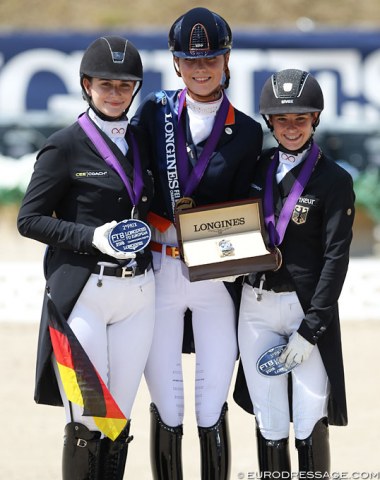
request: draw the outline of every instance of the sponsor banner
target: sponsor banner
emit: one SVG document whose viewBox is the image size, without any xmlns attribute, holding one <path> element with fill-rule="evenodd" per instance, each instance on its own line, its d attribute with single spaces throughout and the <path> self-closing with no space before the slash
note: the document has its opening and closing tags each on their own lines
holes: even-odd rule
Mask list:
<svg viewBox="0 0 380 480">
<path fill-rule="evenodd" d="M 378 86 L 378 73 L 380 69 L 380 31 L 327 31 L 287 32 L 262 31 L 255 33 L 234 31 L 234 46 L 230 61 L 231 77 L 229 96 L 234 106 L 253 116 L 258 116 L 258 99 L 265 79 L 273 72 L 285 68 L 298 68 L 311 71 L 321 84 L 325 94 L 326 106 L 324 117 L 333 121 L 343 117 L 358 122 L 378 122 L 380 118 L 380 90 Z M 78 71 L 83 51 L 96 38 L 108 32 L 94 32 L 90 34 L 81 34 L 73 32 L 56 33 L 28 33 L 15 32 L 0 34 L 0 122 L 28 114 L 59 114 L 60 118 L 70 121 L 84 109 L 85 105 L 81 96 Z M 171 56 L 167 48 L 167 32 L 144 33 L 144 34 L 116 32 L 121 35 L 128 36 L 141 52 L 144 68 L 144 84 L 139 98 L 153 90 L 178 88 L 181 84 L 173 69 Z M 133 108 L 138 104 L 138 98 Z"/>
</svg>

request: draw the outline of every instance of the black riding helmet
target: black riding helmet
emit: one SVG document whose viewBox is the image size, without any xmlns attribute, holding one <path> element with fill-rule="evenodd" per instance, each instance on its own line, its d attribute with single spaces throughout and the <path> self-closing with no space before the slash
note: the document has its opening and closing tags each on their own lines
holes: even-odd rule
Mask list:
<svg viewBox="0 0 380 480">
<path fill-rule="evenodd" d="M 298 113 L 322 112 L 324 105 L 323 93 L 319 84 L 315 78 L 309 73 L 301 70 L 293 69 L 287 69 L 276 73 L 267 79 L 263 87 L 260 98 L 259 110 L 270 129 L 272 128 L 268 121 L 267 115 L 275 114 Z M 319 122 L 319 115 L 317 120 L 313 126 L 315 130 Z"/>
<path fill-rule="evenodd" d="M 93 78 L 93 77 L 112 80 L 128 80 L 137 82 L 137 86 L 132 97 L 131 103 L 138 92 L 141 88 L 143 80 L 143 68 L 139 52 L 133 44 L 127 39 L 117 36 L 109 36 L 105 37 L 100 37 L 90 44 L 84 53 L 80 66 L 80 83 L 82 88 L 83 96 L 90 105 L 91 101 L 84 88 L 83 83 L 83 77 Z"/>
<path fill-rule="evenodd" d="M 206 8 L 198 7 L 190 10 L 175 21 L 170 29 L 168 41 L 169 49 L 172 53 L 174 57 L 183 58 L 210 58 L 228 53 L 232 47 L 232 33 L 228 24 L 222 17 Z M 228 87 L 230 77 L 228 68 L 226 64 L 225 71 L 226 78 L 224 84 L 224 88 Z"/>
</svg>

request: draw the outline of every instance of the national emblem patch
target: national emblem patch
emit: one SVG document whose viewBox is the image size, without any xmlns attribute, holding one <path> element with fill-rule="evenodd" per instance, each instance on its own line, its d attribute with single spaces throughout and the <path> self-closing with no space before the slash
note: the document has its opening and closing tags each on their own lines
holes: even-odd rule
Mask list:
<svg viewBox="0 0 380 480">
<path fill-rule="evenodd" d="M 305 223 L 306 221 L 309 210 L 309 207 L 302 206 L 300 205 L 296 205 L 293 211 L 292 216 L 292 221 L 297 224 L 300 225 Z"/>
</svg>

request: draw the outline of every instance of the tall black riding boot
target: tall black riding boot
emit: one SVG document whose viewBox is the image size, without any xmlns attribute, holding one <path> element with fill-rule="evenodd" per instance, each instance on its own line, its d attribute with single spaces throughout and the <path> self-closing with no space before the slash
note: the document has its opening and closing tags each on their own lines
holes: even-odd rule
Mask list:
<svg viewBox="0 0 380 480">
<path fill-rule="evenodd" d="M 329 434 L 327 418 L 322 418 L 316 423 L 310 436 L 303 440 L 296 439 L 296 447 L 298 451 L 299 467 L 299 472 L 307 472 L 329 474 L 330 472 L 330 457 Z"/>
<path fill-rule="evenodd" d="M 257 423 L 256 425 L 257 448 L 259 468 L 261 473 L 267 472 L 274 473 L 291 473 L 291 467 L 288 438 L 284 438 L 279 440 L 268 440 L 263 437 Z"/>
<path fill-rule="evenodd" d="M 155 480 L 183 480 L 182 467 L 182 440 L 183 432 L 182 425 L 171 427 L 165 424 L 162 420 L 155 404 L 151 403 L 150 408 L 151 415 L 150 448 L 151 465 L 153 478 Z"/>
<path fill-rule="evenodd" d="M 200 441 L 201 463 L 201 480 L 227 480 L 230 476 L 230 443 L 228 423 L 228 406 L 226 402 L 222 409 L 221 414 L 216 424 L 210 427 L 198 427 L 198 432 Z"/>
<path fill-rule="evenodd" d="M 63 457 L 62 466 L 62 476 L 63 480 L 100 480 L 99 471 L 100 447 L 100 432 L 96 431 L 91 431 L 84 425 L 76 422 L 72 422 L 66 425 L 64 435 Z"/>
<path fill-rule="evenodd" d="M 101 444 L 100 480 L 121 480 L 123 479 L 129 444 L 132 440 L 134 436 L 129 436 L 130 426 L 130 422 L 129 420 L 120 435 L 113 441 L 107 438 L 102 439 Z"/>
</svg>

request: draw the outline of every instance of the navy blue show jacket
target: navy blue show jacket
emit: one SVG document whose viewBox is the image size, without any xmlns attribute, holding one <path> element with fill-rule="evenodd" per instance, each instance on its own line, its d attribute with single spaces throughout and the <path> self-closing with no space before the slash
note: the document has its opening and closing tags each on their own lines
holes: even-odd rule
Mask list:
<svg viewBox="0 0 380 480">
<path fill-rule="evenodd" d="M 197 187 L 191 196 L 198 206 L 244 199 L 248 196 L 255 165 L 262 148 L 263 134 L 261 125 L 253 119 L 230 105 L 224 128 L 206 169 Z M 178 98 L 180 91 L 163 91 L 153 92 L 144 99 L 131 122 L 140 126 L 145 130 L 150 140 L 151 154 L 153 160 L 152 169 L 155 182 L 155 194 L 149 219 L 151 224 L 163 232 L 174 222 L 170 194 L 166 158 L 166 147 L 165 140 L 168 134 L 176 140 L 178 117 Z M 185 330 L 183 346 L 183 353 L 190 353 L 195 351 L 191 326 L 190 312 L 188 309 L 185 316 Z M 207 140 L 195 146 L 190 132 L 188 119 L 185 115 L 184 128 L 186 132 L 187 149 L 193 151 L 193 157 L 199 158 Z M 237 310 L 239 304 L 241 290 L 236 284 L 224 283 L 234 301 Z M 166 118 L 170 118 L 172 126 L 168 129 L 165 123 Z M 192 165 L 189 157 L 190 169 Z"/>
<path fill-rule="evenodd" d="M 262 129 L 260 124 L 242 112 L 230 106 L 224 129 L 202 178 L 192 196 L 197 206 L 247 198 L 255 164 L 262 148 Z M 143 101 L 132 120 L 132 124 L 137 124 L 145 129 L 149 136 L 151 144 L 153 163 L 152 167 L 155 180 L 155 195 L 152 207 L 153 212 L 170 221 L 174 221 L 170 205 L 165 149 L 165 114 L 171 113 L 174 126 L 174 135 L 175 137 L 178 120 L 178 96 L 181 91 L 160 91 L 148 95 Z M 196 146 L 192 142 L 191 136 L 187 130 L 187 146 L 196 152 L 198 158 L 205 144 L 205 141 Z"/>
</svg>

